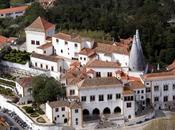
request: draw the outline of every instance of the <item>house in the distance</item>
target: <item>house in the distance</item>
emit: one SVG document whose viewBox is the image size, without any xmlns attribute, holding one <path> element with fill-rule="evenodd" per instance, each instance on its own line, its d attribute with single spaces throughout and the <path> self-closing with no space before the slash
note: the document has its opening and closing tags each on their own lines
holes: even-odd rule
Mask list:
<svg viewBox="0 0 175 130">
<path fill-rule="evenodd" d="M 14 19 L 20 16 L 24 15 L 25 12 L 28 7 L 29 6 L 20 6 L 18 7 L 13 7 L 4 9 L 0 9 L 0 18 L 5 18 L 10 17 Z"/>
</svg>

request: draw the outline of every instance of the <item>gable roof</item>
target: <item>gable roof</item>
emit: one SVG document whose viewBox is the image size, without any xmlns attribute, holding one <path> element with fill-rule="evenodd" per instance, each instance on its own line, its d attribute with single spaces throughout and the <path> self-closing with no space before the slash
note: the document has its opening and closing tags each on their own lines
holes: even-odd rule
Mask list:
<svg viewBox="0 0 175 130">
<path fill-rule="evenodd" d="M 93 56 L 94 54 L 95 56 L 95 51 L 92 49 L 88 48 L 84 48 L 77 54 L 85 55 L 89 57 Z"/>
<path fill-rule="evenodd" d="M 65 40 L 67 41 L 78 42 L 80 43 L 82 40 L 80 36 L 75 34 L 76 35 L 72 34 L 72 35 L 61 32 L 58 33 L 53 36 L 53 37 Z"/>
<path fill-rule="evenodd" d="M 46 49 L 50 47 L 52 47 L 52 43 L 48 42 L 49 43 L 46 43 L 36 48 L 42 49 Z"/>
<path fill-rule="evenodd" d="M 134 90 L 135 89 L 141 89 L 145 87 L 143 83 L 139 80 L 137 81 L 131 81 L 129 82 L 130 88 Z"/>
<path fill-rule="evenodd" d="M 83 80 L 78 83 L 79 88 L 81 89 L 86 88 L 84 89 L 89 88 L 99 88 L 114 87 L 118 87 L 119 85 L 122 86 L 122 82 L 116 78 L 114 77 L 103 77 L 101 78 L 87 78 Z"/>
<path fill-rule="evenodd" d="M 21 86 L 21 87 L 26 88 L 27 88 L 31 87 L 32 79 L 32 77 L 23 77 L 18 79 L 17 80 L 18 84 L 22 85 Z"/>
<path fill-rule="evenodd" d="M 144 80 L 162 80 L 171 79 L 175 79 L 175 72 L 173 71 L 170 71 L 166 72 L 160 72 L 147 74 L 143 75 Z"/>
<path fill-rule="evenodd" d="M 0 14 L 12 13 L 17 12 L 25 11 L 28 7 L 29 6 L 21 6 L 17 7 L 13 7 L 4 9 L 0 9 Z"/>
<path fill-rule="evenodd" d="M 7 42 L 8 38 L 4 37 L 5 36 L 0 35 L 0 44 L 5 43 Z"/>
<path fill-rule="evenodd" d="M 31 57 L 45 60 L 53 62 L 58 62 L 61 58 L 57 56 L 51 56 L 53 55 L 49 56 L 36 53 L 32 53 Z"/>
<path fill-rule="evenodd" d="M 119 64 L 115 62 L 111 62 L 98 60 L 92 60 L 94 61 L 90 61 L 87 65 L 87 67 L 92 68 L 117 68 L 121 66 Z"/>
<path fill-rule="evenodd" d="M 94 48 L 94 50 L 98 53 L 99 52 L 100 53 L 104 53 L 108 54 L 115 53 L 125 55 L 129 55 L 129 51 L 128 48 L 120 46 L 118 46 L 114 44 L 114 45 L 102 43 L 95 43 Z"/>
<path fill-rule="evenodd" d="M 45 32 L 49 29 L 53 27 L 55 27 L 55 25 L 47 21 L 39 16 L 33 23 L 26 28 L 26 30 L 33 31 Z"/>
</svg>

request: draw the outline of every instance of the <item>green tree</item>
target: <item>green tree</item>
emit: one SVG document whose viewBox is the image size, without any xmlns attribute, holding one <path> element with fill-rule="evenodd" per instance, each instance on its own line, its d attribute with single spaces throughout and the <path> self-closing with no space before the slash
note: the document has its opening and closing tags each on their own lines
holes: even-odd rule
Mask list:
<svg viewBox="0 0 175 130">
<path fill-rule="evenodd" d="M 44 103 L 48 101 L 53 101 L 58 99 L 56 98 L 63 97 L 65 96 L 65 89 L 61 84 L 61 83 L 54 79 L 55 78 L 44 76 L 46 75 L 38 76 L 37 76 L 32 79 L 32 94 L 36 103 L 39 104 L 40 104 Z"/>
<path fill-rule="evenodd" d="M 10 6 L 10 0 L 0 0 L 0 9 L 9 8 Z"/>
</svg>

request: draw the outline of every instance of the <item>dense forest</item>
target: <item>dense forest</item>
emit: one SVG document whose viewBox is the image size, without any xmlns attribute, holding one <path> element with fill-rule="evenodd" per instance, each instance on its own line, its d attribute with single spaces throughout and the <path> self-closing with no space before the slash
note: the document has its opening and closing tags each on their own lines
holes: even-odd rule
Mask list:
<svg viewBox="0 0 175 130">
<path fill-rule="evenodd" d="M 24 33 L 23 29 L 27 26 L 39 15 L 43 17 L 49 21 L 57 25 L 57 31 L 62 30 L 75 30 L 78 32 L 88 31 L 93 33 L 94 35 L 101 31 L 104 36 L 105 34 L 104 39 L 114 39 L 117 41 L 121 38 L 126 38 L 132 36 L 135 32 L 136 28 L 140 30 L 141 38 L 145 57 L 149 63 L 154 64 L 154 65 L 158 63 L 162 65 L 170 64 L 175 58 L 175 26 L 169 24 L 168 21 L 173 18 L 175 18 L 175 2 L 172 0 L 57 0 L 54 7 L 45 11 L 39 4 L 35 3 L 28 9 L 24 17 L 18 18 L 15 20 L 8 19 L 0 20 L 0 34 L 8 36 L 18 36 L 23 37 Z"/>
</svg>

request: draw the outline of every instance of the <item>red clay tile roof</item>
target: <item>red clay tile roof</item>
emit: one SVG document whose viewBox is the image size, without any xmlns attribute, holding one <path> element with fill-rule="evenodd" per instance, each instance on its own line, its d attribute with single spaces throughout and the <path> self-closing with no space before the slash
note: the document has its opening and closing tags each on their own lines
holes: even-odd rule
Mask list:
<svg viewBox="0 0 175 130">
<path fill-rule="evenodd" d="M 92 49 L 88 48 L 84 48 L 77 54 L 85 55 L 89 57 L 93 55 L 95 55 L 95 51 Z"/>
<path fill-rule="evenodd" d="M 18 84 L 22 85 L 21 86 L 21 87 L 26 88 L 27 88 L 31 87 L 32 79 L 32 77 L 23 77 L 18 79 L 17 80 Z"/>
<path fill-rule="evenodd" d="M 135 89 L 140 89 L 145 87 L 143 83 L 139 80 L 137 81 L 131 81 L 129 82 L 130 88 L 134 90 Z"/>
<path fill-rule="evenodd" d="M 171 79 L 175 79 L 175 72 L 174 71 L 170 71 L 168 72 L 162 72 L 154 73 L 146 74 L 142 77 L 146 80 L 162 80 Z"/>
<path fill-rule="evenodd" d="M 7 42 L 8 38 L 5 37 L 0 35 L 0 44 L 5 43 Z"/>
<path fill-rule="evenodd" d="M 29 7 L 27 6 L 20 6 L 18 7 L 13 7 L 4 9 L 0 9 L 0 14 L 4 14 L 8 13 L 19 12 L 24 11 Z"/>
<path fill-rule="evenodd" d="M 86 67 L 89 68 L 117 68 L 121 66 L 117 63 L 115 62 L 111 62 L 96 60 L 92 60 L 94 61 L 90 61 L 89 64 L 88 62 Z"/>
<path fill-rule="evenodd" d="M 61 32 L 58 33 L 53 36 L 53 37 L 61 39 L 68 41 L 81 42 L 81 37 L 78 35 L 71 35 Z"/>
<path fill-rule="evenodd" d="M 49 29 L 53 27 L 55 27 L 55 25 L 45 20 L 39 16 L 31 25 L 26 28 L 26 30 L 35 31 L 45 32 Z"/>
<path fill-rule="evenodd" d="M 50 47 L 52 47 L 52 43 L 48 42 L 48 43 L 42 45 L 36 48 L 42 49 L 46 49 Z"/>
<path fill-rule="evenodd" d="M 65 101 L 53 101 L 48 103 L 52 109 L 53 108 L 64 107 L 69 107 L 69 102 Z"/>
<path fill-rule="evenodd" d="M 132 91 L 128 86 L 126 87 L 125 85 L 123 92 L 124 97 L 125 96 L 129 95 L 133 95 L 134 93 L 133 89 Z"/>
<path fill-rule="evenodd" d="M 99 52 L 107 54 L 116 53 L 125 55 L 129 55 L 129 51 L 128 48 L 115 45 L 100 43 L 95 43 L 94 48 L 95 51 L 101 53 Z"/>
<path fill-rule="evenodd" d="M 84 89 L 89 88 L 102 88 L 113 87 L 117 87 L 122 86 L 122 82 L 116 78 L 114 77 L 104 77 L 100 78 L 87 78 L 83 80 L 78 83 L 79 88 L 81 89 L 86 88 Z"/>
<path fill-rule="evenodd" d="M 61 58 L 57 56 L 49 56 L 35 53 L 32 53 L 31 57 L 41 59 L 50 61 L 54 62 L 58 62 Z"/>
<path fill-rule="evenodd" d="M 71 109 L 81 108 L 81 103 L 77 102 L 73 102 L 63 101 L 54 101 L 47 103 L 49 104 L 51 108 L 65 107 L 69 107 Z"/>
</svg>

